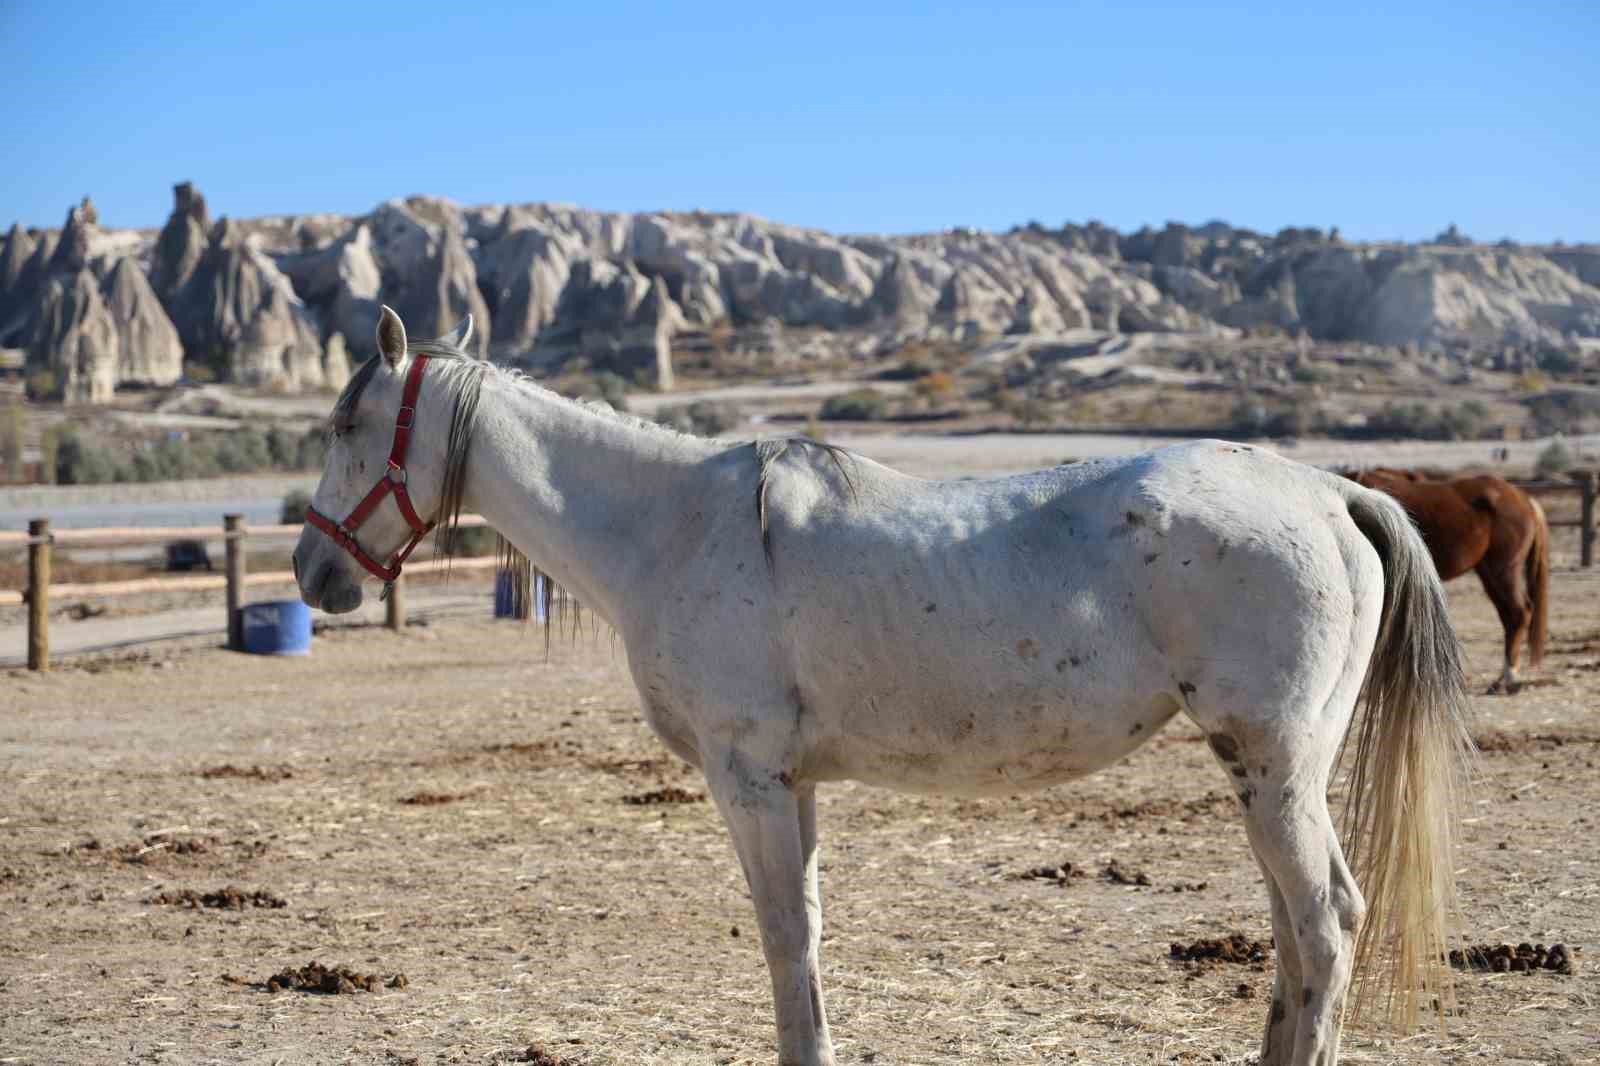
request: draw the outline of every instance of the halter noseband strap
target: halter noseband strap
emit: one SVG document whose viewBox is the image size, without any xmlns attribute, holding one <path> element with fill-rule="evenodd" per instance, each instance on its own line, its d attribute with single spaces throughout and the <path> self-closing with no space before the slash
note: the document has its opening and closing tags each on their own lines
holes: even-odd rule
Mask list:
<svg viewBox="0 0 1600 1066">
<path fill-rule="evenodd" d="M 306 512 L 306 521 L 322 532 L 355 558 L 367 571 L 385 582 L 385 594 L 392 583 L 399 578 L 403 564 L 425 535 L 433 529 L 434 523 L 421 521 L 409 497 L 405 459 L 414 422 L 416 405 L 428 356 L 416 355 L 406 380 L 385 475 L 358 504 L 344 522 L 338 524 L 309 506 Z M 408 542 L 385 564 L 370 556 L 355 539 L 355 531 L 368 519 L 385 497 L 391 494 L 413 533 Z"/>
</svg>

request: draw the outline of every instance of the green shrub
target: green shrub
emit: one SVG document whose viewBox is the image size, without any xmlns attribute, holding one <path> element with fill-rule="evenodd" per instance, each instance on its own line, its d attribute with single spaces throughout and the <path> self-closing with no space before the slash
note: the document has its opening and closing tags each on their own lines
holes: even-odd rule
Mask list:
<svg viewBox="0 0 1600 1066">
<path fill-rule="evenodd" d="M 887 398 L 876 389 L 867 387 L 827 398 L 822 404 L 817 416 L 824 421 L 871 421 L 883 417 L 887 408 Z"/>
<path fill-rule="evenodd" d="M 1483 423 L 1488 414 L 1487 408 L 1474 401 L 1467 401 L 1460 404 L 1432 409 L 1421 403 L 1400 404 L 1388 403 L 1368 420 L 1368 429 L 1373 435 L 1432 440 L 1455 440 L 1476 438 L 1481 432 Z"/>
<path fill-rule="evenodd" d="M 304 523 L 307 509 L 311 506 L 312 495 L 304 490 L 293 490 L 284 496 L 281 502 L 280 517 L 280 524 L 290 525 Z"/>
<path fill-rule="evenodd" d="M 21 481 L 23 474 L 24 418 L 21 403 L 13 401 L 8 407 L 4 417 L 3 428 L 0 428 L 0 464 L 7 478 L 12 481 Z"/>
<path fill-rule="evenodd" d="M 224 473 L 250 473 L 268 468 L 273 464 L 272 455 L 266 434 L 257 429 L 240 429 L 223 435 L 217 445 L 215 451 L 217 465 Z"/>
<path fill-rule="evenodd" d="M 195 361 L 185 361 L 182 365 L 182 377 L 193 384 L 207 384 L 215 381 L 217 377 L 216 371 L 209 365 L 203 362 Z"/>
<path fill-rule="evenodd" d="M 630 385 L 621 376 L 609 371 L 602 371 L 596 375 L 594 383 L 601 399 L 615 410 L 624 412 L 628 410 L 627 393 Z"/>
<path fill-rule="evenodd" d="M 25 385 L 26 393 L 29 399 L 36 401 L 47 401 L 59 398 L 60 391 L 57 377 L 53 371 L 46 369 L 40 369 L 28 375 Z"/>
<path fill-rule="evenodd" d="M 497 550 L 499 538 L 495 531 L 487 526 L 470 526 L 459 528 L 449 533 L 440 532 L 438 540 L 440 550 L 446 554 L 461 557 L 489 556 Z"/>
<path fill-rule="evenodd" d="M 274 426 L 266 432 L 266 442 L 271 464 L 275 467 L 287 470 L 296 469 L 299 456 L 299 444 L 300 438 L 289 430 L 281 426 Z"/>
<path fill-rule="evenodd" d="M 1575 460 L 1572 451 L 1564 441 L 1558 438 L 1541 450 L 1536 458 L 1535 473 L 1542 477 L 1553 477 L 1563 474 L 1572 468 Z"/>
<path fill-rule="evenodd" d="M 57 475 L 57 462 L 61 427 L 51 426 L 42 434 L 40 445 L 41 458 L 39 466 L 39 480 L 45 484 L 55 484 Z"/>
<path fill-rule="evenodd" d="M 733 429 L 742 422 L 742 413 L 734 406 L 706 401 L 698 401 L 689 405 L 664 409 L 658 414 L 657 421 L 678 431 L 708 437 L 713 437 Z"/>
<path fill-rule="evenodd" d="M 301 435 L 298 441 L 293 469 L 302 470 L 319 470 L 326 464 L 327 442 L 326 436 L 321 429 L 312 429 Z"/>
<path fill-rule="evenodd" d="M 102 484 L 118 480 L 118 462 L 116 453 L 96 440 L 82 436 L 69 426 L 59 433 L 55 459 L 56 484 L 79 485 Z"/>
</svg>

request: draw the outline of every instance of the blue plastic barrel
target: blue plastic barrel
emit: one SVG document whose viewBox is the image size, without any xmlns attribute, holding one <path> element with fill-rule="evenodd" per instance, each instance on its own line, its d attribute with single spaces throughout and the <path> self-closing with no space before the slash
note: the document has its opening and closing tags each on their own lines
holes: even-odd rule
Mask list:
<svg viewBox="0 0 1600 1066">
<path fill-rule="evenodd" d="M 306 655 L 310 653 L 312 630 L 310 609 L 300 600 L 280 600 L 248 604 L 241 608 L 241 620 L 243 649 L 250 654 L 275 655 Z"/>
<path fill-rule="evenodd" d="M 515 576 L 509 571 L 502 570 L 496 572 L 494 604 L 494 618 L 511 618 L 515 616 Z M 531 590 L 533 600 L 532 611 L 534 620 L 541 623 L 545 621 L 543 594 L 543 575 L 536 575 Z"/>
</svg>

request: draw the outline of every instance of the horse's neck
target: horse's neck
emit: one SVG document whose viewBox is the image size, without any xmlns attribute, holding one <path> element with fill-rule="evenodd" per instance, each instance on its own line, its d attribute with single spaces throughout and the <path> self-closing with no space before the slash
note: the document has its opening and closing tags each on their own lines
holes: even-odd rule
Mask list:
<svg viewBox="0 0 1600 1066">
<path fill-rule="evenodd" d="M 657 553 L 657 539 L 670 536 L 674 523 L 663 520 L 662 510 L 686 499 L 698 466 L 719 447 L 706 441 L 636 426 L 533 388 L 485 387 L 470 448 L 463 504 L 482 515 L 537 566 L 608 622 L 617 625 L 630 588 Z"/>
</svg>

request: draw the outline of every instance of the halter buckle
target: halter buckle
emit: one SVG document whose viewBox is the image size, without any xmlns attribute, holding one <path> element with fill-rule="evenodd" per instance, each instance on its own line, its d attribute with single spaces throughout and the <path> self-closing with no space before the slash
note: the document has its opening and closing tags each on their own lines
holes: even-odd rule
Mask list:
<svg viewBox="0 0 1600 1066">
<path fill-rule="evenodd" d="M 414 424 L 415 408 L 411 406 L 402 405 L 397 413 L 396 426 L 397 429 L 410 429 Z"/>
<path fill-rule="evenodd" d="M 402 485 L 408 485 L 408 473 L 407 469 L 392 460 L 389 462 L 386 477 L 392 482 Z"/>
</svg>

